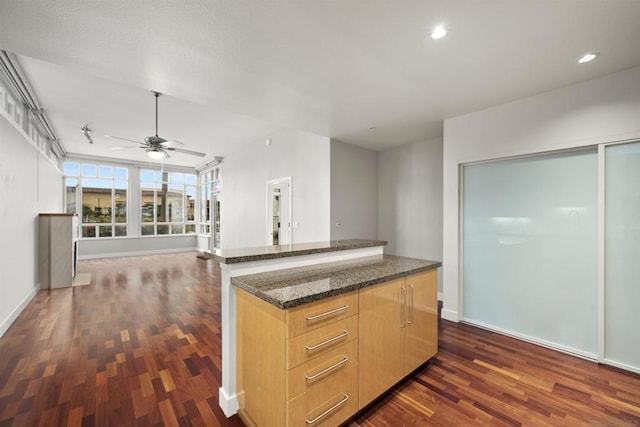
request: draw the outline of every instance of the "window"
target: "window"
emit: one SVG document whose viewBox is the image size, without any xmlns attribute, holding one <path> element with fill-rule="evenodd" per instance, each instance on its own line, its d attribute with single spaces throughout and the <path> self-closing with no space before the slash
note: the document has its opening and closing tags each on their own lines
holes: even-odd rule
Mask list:
<svg viewBox="0 0 640 427">
<path fill-rule="evenodd" d="M 211 200 L 211 193 L 212 171 L 200 174 L 200 198 L 201 202 L 200 209 L 201 209 L 200 216 L 200 234 L 210 235 L 210 222 Z"/>
<path fill-rule="evenodd" d="M 82 238 L 101 238 L 105 237 L 194 234 L 198 231 L 196 223 L 196 200 L 198 196 L 198 182 L 196 174 L 166 170 L 160 171 L 142 167 L 109 165 L 81 161 L 66 161 L 63 166 L 65 178 L 65 205 L 67 213 L 76 213 L 80 218 Z M 141 189 L 137 191 L 129 192 L 130 184 Z"/>
<path fill-rule="evenodd" d="M 117 167 L 87 163 L 65 162 L 63 167 L 65 179 L 66 213 L 77 213 L 80 217 L 83 238 L 127 236 L 127 221 L 128 169 L 124 167 Z M 80 212 L 77 207 L 79 202 L 81 210 Z"/>
<path fill-rule="evenodd" d="M 221 184 L 220 168 L 217 168 L 200 174 L 200 180 L 199 184 L 201 205 L 200 203 L 200 218 L 199 233 L 207 235 L 212 235 L 213 239 L 212 243 L 214 248 L 220 248 L 220 224 Z"/>
<path fill-rule="evenodd" d="M 212 219 L 213 235 L 213 244 L 214 248 L 220 248 L 220 223 L 221 213 L 220 209 L 221 201 L 221 181 L 220 170 L 221 169 L 217 168 L 212 171 L 213 175 L 212 192 L 212 201 L 213 215 Z"/>
<path fill-rule="evenodd" d="M 157 171 L 142 168 L 140 172 L 141 194 L 140 203 L 141 227 L 140 231 L 141 235 L 191 234 L 196 232 L 195 219 L 196 175 L 181 172 Z"/>
</svg>

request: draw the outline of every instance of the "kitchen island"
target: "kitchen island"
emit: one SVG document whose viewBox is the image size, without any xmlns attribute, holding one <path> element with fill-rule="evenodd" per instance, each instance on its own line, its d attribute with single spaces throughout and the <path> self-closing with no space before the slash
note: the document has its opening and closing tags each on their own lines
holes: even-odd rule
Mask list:
<svg viewBox="0 0 640 427">
<path fill-rule="evenodd" d="M 437 351 L 437 272 L 440 262 L 378 254 L 344 260 L 233 277 L 230 282 L 236 287 L 237 357 L 236 385 L 240 416 L 247 425 L 339 425 L 431 358 Z"/>
<path fill-rule="evenodd" d="M 233 277 L 300 267 L 307 268 L 324 264 L 375 256 L 382 256 L 384 241 L 358 239 L 271 246 L 266 246 L 237 249 L 227 249 L 204 252 L 206 256 L 220 263 L 221 279 L 222 367 L 222 385 L 219 390 L 219 404 L 227 417 L 237 413 L 239 404 L 236 388 L 236 288 L 230 284 Z"/>
</svg>

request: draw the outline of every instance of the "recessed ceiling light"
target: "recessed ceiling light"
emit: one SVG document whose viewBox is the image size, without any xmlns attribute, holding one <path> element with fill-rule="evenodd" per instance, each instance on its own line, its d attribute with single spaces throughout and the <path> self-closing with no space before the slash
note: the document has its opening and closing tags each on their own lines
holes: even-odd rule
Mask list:
<svg viewBox="0 0 640 427">
<path fill-rule="evenodd" d="M 447 33 L 446 29 L 441 25 L 437 25 L 434 29 L 431 35 L 432 38 L 437 40 L 443 38 Z"/>
<path fill-rule="evenodd" d="M 581 64 L 590 62 L 597 58 L 599 55 L 599 53 L 590 53 L 586 54 L 577 61 Z"/>
</svg>

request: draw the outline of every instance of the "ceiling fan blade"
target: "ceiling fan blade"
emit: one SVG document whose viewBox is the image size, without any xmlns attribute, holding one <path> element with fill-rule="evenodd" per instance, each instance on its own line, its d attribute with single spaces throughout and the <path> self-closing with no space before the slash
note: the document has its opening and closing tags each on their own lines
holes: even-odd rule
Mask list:
<svg viewBox="0 0 640 427">
<path fill-rule="evenodd" d="M 116 139 L 122 140 L 139 144 L 144 144 L 143 142 L 139 141 L 132 140 L 127 138 L 124 138 L 116 136 L 106 135 L 106 137 Z"/>
<path fill-rule="evenodd" d="M 123 146 L 121 147 L 110 147 L 110 149 L 114 150 L 118 150 L 134 148 L 144 148 L 146 147 L 138 146 Z"/>
<path fill-rule="evenodd" d="M 169 150 L 181 153 L 193 155 L 201 157 L 205 157 L 207 155 L 204 153 L 188 150 L 178 148 L 166 147 L 166 150 Z"/>
<path fill-rule="evenodd" d="M 131 146 L 111 147 L 111 149 L 117 150 L 133 148 L 143 148 L 152 159 L 156 160 L 170 157 L 168 150 L 201 157 L 205 157 L 207 154 L 199 152 L 177 148 L 186 145 L 182 142 L 177 140 L 167 140 L 159 136 L 158 135 L 158 99 L 162 94 L 153 90 L 152 92 L 155 98 L 155 135 L 145 137 L 142 141 L 138 141 L 126 138 L 109 135 L 105 135 L 109 138 L 111 138 L 138 144 L 137 146 Z"/>
<path fill-rule="evenodd" d="M 182 142 L 177 140 L 169 140 L 161 143 L 160 144 L 160 145 L 166 148 L 169 147 L 173 147 L 186 145 Z"/>
</svg>

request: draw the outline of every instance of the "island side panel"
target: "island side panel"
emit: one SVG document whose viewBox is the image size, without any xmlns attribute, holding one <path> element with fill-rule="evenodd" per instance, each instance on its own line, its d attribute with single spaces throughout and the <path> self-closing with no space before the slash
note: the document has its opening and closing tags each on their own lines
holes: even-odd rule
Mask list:
<svg viewBox="0 0 640 427">
<path fill-rule="evenodd" d="M 273 306 L 242 290 L 236 292 L 238 330 L 242 332 L 237 339 L 237 375 L 236 379 L 240 404 L 239 413 L 242 420 L 248 425 L 265 426 L 269 425 L 280 426 L 285 425 L 285 376 L 278 374 L 284 372 L 285 348 L 285 311 Z"/>
</svg>

